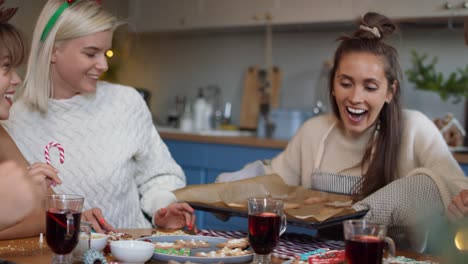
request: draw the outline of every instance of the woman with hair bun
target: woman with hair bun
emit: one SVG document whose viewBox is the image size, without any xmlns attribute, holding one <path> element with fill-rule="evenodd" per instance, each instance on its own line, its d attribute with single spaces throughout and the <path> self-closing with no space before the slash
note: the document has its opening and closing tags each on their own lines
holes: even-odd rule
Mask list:
<svg viewBox="0 0 468 264">
<path fill-rule="evenodd" d="M 369 210 L 365 219 L 389 224 L 389 235 L 395 239 L 398 247 L 420 251 L 424 250 L 427 235 L 426 230 L 417 227 L 426 222 L 428 215 L 445 213 L 453 219 L 468 216 L 468 201 L 460 202 L 462 190 L 468 189 L 468 181 L 433 122 L 421 113 L 413 110 L 402 110 L 400 94 L 401 86 L 401 70 L 396 49 L 384 41 L 399 29 L 391 20 L 381 14 L 369 12 L 359 19 L 357 29 L 351 36 L 343 36 L 338 39 L 339 44 L 334 55 L 334 61 L 329 78 L 329 93 L 333 113 L 315 117 L 307 121 L 296 134 L 283 152 L 268 162 L 257 161 L 249 164 L 237 172 L 220 174 L 216 181 L 221 182 L 274 173 L 280 175 L 287 184 L 303 186 L 317 190 L 352 195 L 357 202 L 352 206 L 356 210 Z"/>
</svg>

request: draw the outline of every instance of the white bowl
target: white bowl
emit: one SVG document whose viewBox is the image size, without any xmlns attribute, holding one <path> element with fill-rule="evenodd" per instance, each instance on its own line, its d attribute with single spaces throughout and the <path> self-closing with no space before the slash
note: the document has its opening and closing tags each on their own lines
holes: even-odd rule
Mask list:
<svg viewBox="0 0 468 264">
<path fill-rule="evenodd" d="M 100 233 L 92 233 L 91 236 L 91 249 L 102 250 L 104 249 L 107 244 L 108 239 L 108 235 Z M 79 240 L 77 245 L 73 252 L 73 255 L 77 257 L 83 257 L 84 253 L 88 250 L 88 235 L 84 234 L 80 234 Z"/>
<path fill-rule="evenodd" d="M 143 263 L 149 260 L 153 255 L 155 246 L 153 243 L 141 241 L 131 240 L 121 240 L 119 241 L 111 241 L 110 246 L 112 255 L 120 262 L 127 263 Z"/>
</svg>

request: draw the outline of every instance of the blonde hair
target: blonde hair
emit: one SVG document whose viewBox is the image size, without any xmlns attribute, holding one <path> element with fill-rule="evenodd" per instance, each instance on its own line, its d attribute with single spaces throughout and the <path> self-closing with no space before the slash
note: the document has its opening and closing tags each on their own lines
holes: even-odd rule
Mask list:
<svg viewBox="0 0 468 264">
<path fill-rule="evenodd" d="M 49 0 L 42 10 L 35 27 L 27 69 L 25 78 L 20 96 L 29 107 L 42 113 L 47 113 L 48 101 L 53 95 L 53 84 L 50 75 L 50 63 L 53 47 L 61 42 L 108 30 L 114 31 L 121 24 L 116 17 L 104 10 L 100 4 L 95 0 L 81 0 L 77 1 L 64 10 L 44 40 L 41 42 L 41 36 L 45 28 L 51 17 L 65 0 Z"/>
</svg>

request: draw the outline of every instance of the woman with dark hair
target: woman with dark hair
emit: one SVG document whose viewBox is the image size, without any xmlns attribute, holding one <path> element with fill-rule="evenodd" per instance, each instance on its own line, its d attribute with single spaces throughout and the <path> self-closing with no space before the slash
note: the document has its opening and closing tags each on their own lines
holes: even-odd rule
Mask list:
<svg viewBox="0 0 468 264">
<path fill-rule="evenodd" d="M 415 228 L 430 214 L 442 215 L 452 202 L 463 189 L 468 189 L 468 181 L 433 123 L 420 112 L 409 110 L 402 110 L 400 100 L 401 70 L 396 49 L 383 41 L 397 31 L 397 26 L 385 16 L 375 13 L 368 13 L 358 21 L 358 29 L 350 36 L 343 36 L 338 39 L 339 45 L 335 53 L 333 67 L 330 74 L 329 92 L 333 113 L 315 117 L 305 123 L 290 142 L 285 150 L 269 162 L 257 161 L 247 165 L 242 171 L 219 174 L 217 181 L 230 181 L 259 175 L 277 173 L 290 185 L 299 185 L 318 190 L 352 195 L 356 201 L 353 207 L 356 210 L 370 210 L 364 218 L 389 224 L 389 233 L 396 241 L 399 247 L 421 251 L 425 248 L 426 233 L 424 229 Z M 462 216 L 461 210 L 457 213 L 449 210 L 448 215 L 454 218 Z"/>
</svg>

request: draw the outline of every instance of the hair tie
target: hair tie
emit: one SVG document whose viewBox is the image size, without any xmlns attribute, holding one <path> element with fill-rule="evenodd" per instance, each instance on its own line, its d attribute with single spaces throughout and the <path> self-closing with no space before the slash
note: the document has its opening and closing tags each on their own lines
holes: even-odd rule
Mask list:
<svg viewBox="0 0 468 264">
<path fill-rule="evenodd" d="M 61 4 L 60 6 L 50 18 L 45 27 L 42 33 L 41 37 L 41 41 L 44 41 L 47 37 L 50 31 L 53 27 L 58 19 L 65 9 L 67 9 L 67 8 L 75 3 L 79 2 L 79 0 L 68 0 Z"/>
<path fill-rule="evenodd" d="M 370 32 L 376 37 L 379 39 L 381 38 L 381 35 L 377 27 L 371 27 L 373 28 L 366 26 L 362 25 L 361 24 L 359 28 L 366 31 Z"/>
</svg>

